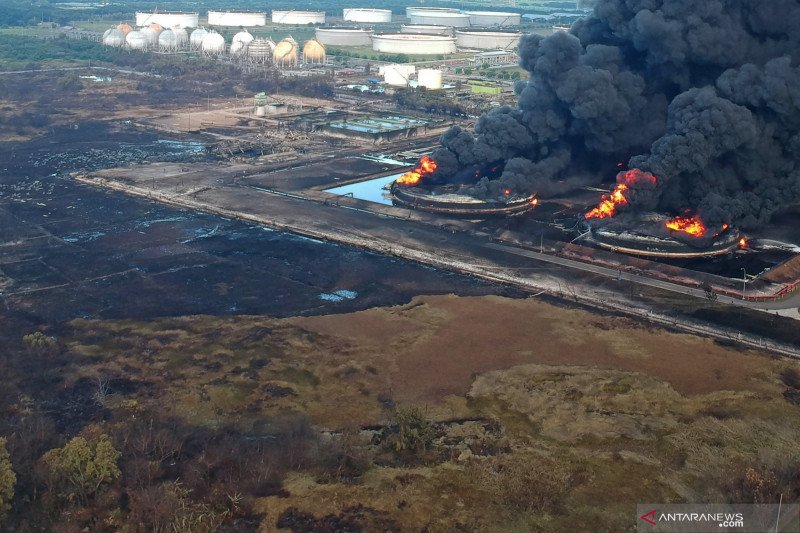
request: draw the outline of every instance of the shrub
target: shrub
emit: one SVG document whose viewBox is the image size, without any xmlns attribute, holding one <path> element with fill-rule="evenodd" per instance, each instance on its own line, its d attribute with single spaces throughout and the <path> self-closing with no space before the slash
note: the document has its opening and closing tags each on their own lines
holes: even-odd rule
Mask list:
<svg viewBox="0 0 800 533">
<path fill-rule="evenodd" d="M 95 495 L 103 484 L 108 483 L 119 477 L 120 471 L 117 464 L 120 454 L 114 447 L 109 437 L 105 433 L 89 439 L 80 436 L 73 438 L 63 447 L 50 450 L 42 456 L 42 461 L 46 468 L 49 486 L 60 496 L 70 500 L 78 499 L 82 504 Z"/>
<path fill-rule="evenodd" d="M 6 448 L 6 438 L 0 438 L 0 523 L 11 508 L 10 503 L 13 497 L 16 480 L 16 476 L 12 468 L 9 454 Z"/>
<path fill-rule="evenodd" d="M 797 389 L 800 389 L 800 372 L 794 367 L 786 367 L 781 373 L 781 378 L 784 384 L 789 387 Z"/>
</svg>

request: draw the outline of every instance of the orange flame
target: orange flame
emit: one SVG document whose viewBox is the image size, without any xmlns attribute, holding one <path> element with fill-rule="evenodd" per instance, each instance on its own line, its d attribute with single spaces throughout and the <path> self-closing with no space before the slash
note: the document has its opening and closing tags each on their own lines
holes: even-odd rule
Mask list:
<svg viewBox="0 0 800 533">
<path fill-rule="evenodd" d="M 702 237 L 707 233 L 707 229 L 703 222 L 697 217 L 688 217 L 676 216 L 675 218 L 666 222 L 665 226 L 672 231 L 685 233 L 694 237 Z"/>
<path fill-rule="evenodd" d="M 529 202 L 531 206 L 536 207 L 539 203 L 539 199 L 534 196 L 534 197 L 531 198 Z"/>
<path fill-rule="evenodd" d="M 739 248 L 742 249 L 746 249 L 749 247 L 747 239 L 745 237 L 741 237 L 738 242 Z"/>
<path fill-rule="evenodd" d="M 428 156 L 423 156 L 415 168 L 399 177 L 395 183 L 408 186 L 416 186 L 422 179 L 424 177 L 434 172 L 438 166 L 434 160 Z"/>
<path fill-rule="evenodd" d="M 629 200 L 626 194 L 630 189 L 645 184 L 655 185 L 657 179 L 653 174 L 636 169 L 632 169 L 617 174 L 617 185 L 611 193 L 603 195 L 601 201 L 598 206 L 588 212 L 584 215 L 586 219 L 599 218 L 609 218 L 614 216 L 619 208 L 629 204 Z"/>
</svg>

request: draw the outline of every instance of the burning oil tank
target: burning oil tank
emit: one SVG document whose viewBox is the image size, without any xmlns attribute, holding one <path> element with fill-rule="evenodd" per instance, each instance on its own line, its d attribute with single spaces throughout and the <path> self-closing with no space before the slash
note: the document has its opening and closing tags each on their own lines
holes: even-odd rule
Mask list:
<svg viewBox="0 0 800 533">
<path fill-rule="evenodd" d="M 631 213 L 600 225 L 594 225 L 590 230 L 590 241 L 604 249 L 636 256 L 669 259 L 687 259 L 719 256 L 746 247 L 746 241 L 736 229 L 726 226 L 712 230 L 701 226 L 695 232 L 684 229 L 670 229 L 670 227 L 679 228 L 673 222 L 682 218 L 671 219 L 665 215 L 656 213 L 635 214 Z"/>
<path fill-rule="evenodd" d="M 437 214 L 468 218 L 487 218 L 522 214 L 534 209 L 538 202 L 535 196 L 511 196 L 494 199 L 481 199 L 458 193 L 457 186 L 443 186 L 432 188 L 417 186 L 408 187 L 394 182 L 390 188 L 391 196 L 394 204 Z"/>
</svg>

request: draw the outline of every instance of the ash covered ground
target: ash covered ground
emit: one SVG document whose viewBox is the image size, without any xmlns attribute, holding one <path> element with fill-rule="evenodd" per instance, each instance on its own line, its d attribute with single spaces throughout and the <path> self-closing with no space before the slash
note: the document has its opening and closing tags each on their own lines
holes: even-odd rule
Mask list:
<svg viewBox="0 0 800 533">
<path fill-rule="evenodd" d="M 193 161 L 206 157 L 201 144 L 142 133 L 130 133 L 117 125 L 97 122 L 55 131 L 52 135 L 26 143 L 7 143 L 0 157 L 0 233 L 3 243 L 0 265 L 0 286 L 7 319 L 13 317 L 32 326 L 57 323 L 77 317 L 108 318 L 201 314 L 266 314 L 279 316 L 340 312 L 408 301 L 414 294 L 431 293 L 488 294 L 504 290 L 475 280 L 354 249 L 290 235 L 206 214 L 186 211 L 76 184 L 67 172 L 152 161 Z M 7 331 L 11 334 L 25 330 L 18 324 Z"/>
</svg>

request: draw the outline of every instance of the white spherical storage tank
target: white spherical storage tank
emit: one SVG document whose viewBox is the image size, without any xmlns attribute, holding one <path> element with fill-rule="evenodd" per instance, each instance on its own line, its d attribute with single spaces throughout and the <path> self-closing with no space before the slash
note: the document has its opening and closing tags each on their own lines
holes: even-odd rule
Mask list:
<svg viewBox="0 0 800 533">
<path fill-rule="evenodd" d="M 443 74 L 441 69 L 420 69 L 417 73 L 417 81 L 419 87 L 423 87 L 429 90 L 437 90 L 442 89 L 443 83 Z"/>
<path fill-rule="evenodd" d="M 421 7 L 406 7 L 406 13 L 407 17 L 411 17 L 419 12 L 423 12 L 452 13 L 461 13 L 460 9 L 450 8 Z"/>
<path fill-rule="evenodd" d="M 246 27 L 252 27 L 265 26 L 267 18 L 266 12 L 228 11 L 208 11 L 208 25 L 213 26 Z"/>
<path fill-rule="evenodd" d="M 392 20 L 392 14 L 391 10 L 385 9 L 355 8 L 345 8 L 343 11 L 343 21 L 366 23 L 390 23 Z"/>
<path fill-rule="evenodd" d="M 273 64 L 280 66 L 292 66 L 297 64 L 298 60 L 297 42 L 289 37 L 278 42 L 273 52 Z"/>
<path fill-rule="evenodd" d="M 274 50 L 276 46 L 274 42 L 268 39 L 256 38 L 249 45 L 247 51 L 248 57 L 255 62 L 264 63 L 271 61 Z"/>
<path fill-rule="evenodd" d="M 438 55 L 451 54 L 456 52 L 455 39 L 451 37 L 434 35 L 396 34 L 387 34 L 379 35 L 375 34 L 372 39 L 374 51 L 390 53 L 397 53 L 413 55 Z"/>
<path fill-rule="evenodd" d="M 401 25 L 400 31 L 401 33 L 416 34 L 443 35 L 452 36 L 453 30 L 451 27 L 434 25 Z"/>
<path fill-rule="evenodd" d="M 312 24 L 325 24 L 325 12 L 321 11 L 278 10 L 274 10 L 271 14 L 271 22 L 279 24 L 301 25 Z"/>
<path fill-rule="evenodd" d="M 460 30 L 456 32 L 456 44 L 459 49 L 500 50 L 512 50 L 518 47 L 521 36 L 521 32 L 508 32 L 477 30 Z"/>
<path fill-rule="evenodd" d="M 521 15 L 516 13 L 504 12 L 478 11 L 464 11 L 469 16 L 471 26 L 478 26 L 489 27 L 494 26 L 515 27 L 519 27 L 521 23 Z"/>
<path fill-rule="evenodd" d="M 455 13 L 431 11 L 426 12 L 422 11 L 417 11 L 409 16 L 409 20 L 412 25 L 437 25 L 454 27 L 459 28 L 470 26 L 470 16 L 462 13 Z"/>
<path fill-rule="evenodd" d="M 198 27 L 199 14 L 192 12 L 156 12 L 152 13 L 142 12 L 136 12 L 135 17 L 137 26 L 146 26 L 152 23 L 156 23 L 163 27 L 171 28 L 173 27 L 190 28 L 194 28 Z"/>
<path fill-rule="evenodd" d="M 403 64 L 392 64 L 379 67 L 379 73 L 387 84 L 394 86 L 404 87 L 408 85 L 410 77 L 415 73 L 416 69 L 415 65 Z"/>
<path fill-rule="evenodd" d="M 138 50 L 145 50 L 148 46 L 148 38 L 141 32 L 143 31 L 135 30 L 128 33 L 126 37 L 126 42 L 127 46 L 131 49 Z"/>
<path fill-rule="evenodd" d="M 122 47 L 126 42 L 126 36 L 118 29 L 114 28 L 104 33 L 104 38 L 103 36 L 102 42 L 105 46 L 116 47 Z"/>
<path fill-rule="evenodd" d="M 192 49 L 197 50 L 201 49 L 203 40 L 208 33 L 208 31 L 203 28 L 198 28 L 191 32 L 189 43 Z"/>
<path fill-rule="evenodd" d="M 146 27 L 139 30 L 141 34 L 145 37 L 148 47 L 153 47 L 158 45 L 158 39 L 160 34 L 163 30 L 158 24 L 152 23 Z"/>
<path fill-rule="evenodd" d="M 316 40 L 326 46 L 351 46 L 355 47 L 360 46 L 371 46 L 372 42 L 371 35 L 371 31 L 358 28 L 316 28 L 315 33 Z"/>
<path fill-rule="evenodd" d="M 243 55 L 247 53 L 248 45 L 255 39 L 249 32 L 245 31 L 241 31 L 234 35 L 232 39 L 230 51 L 231 55 Z"/>
<path fill-rule="evenodd" d="M 173 51 L 178 49 L 179 45 L 178 38 L 174 31 L 170 29 L 167 29 L 160 33 L 158 37 L 158 45 L 160 49 L 169 51 Z"/>
<path fill-rule="evenodd" d="M 225 40 L 223 36 L 213 31 L 207 34 L 203 39 L 201 47 L 204 54 L 211 55 L 219 55 L 225 53 Z"/>
</svg>

